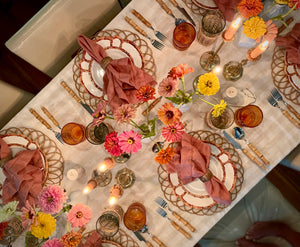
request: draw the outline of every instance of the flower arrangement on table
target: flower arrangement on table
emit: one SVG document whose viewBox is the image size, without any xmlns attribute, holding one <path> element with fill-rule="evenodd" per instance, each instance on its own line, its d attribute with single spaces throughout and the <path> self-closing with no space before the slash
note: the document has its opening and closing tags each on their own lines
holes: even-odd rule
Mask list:
<svg viewBox="0 0 300 247">
<path fill-rule="evenodd" d="M 20 216 L 15 213 L 19 202 L 15 201 L 10 202 L 0 209 L 0 218 L 2 234 L 3 236 L 4 227 L 8 225 L 6 221 L 8 217 L 12 215 L 19 219 L 22 223 L 23 228 L 26 230 L 25 243 L 27 247 L 29 241 L 35 240 L 38 246 L 51 247 L 76 246 L 81 242 L 82 234 L 85 229 L 85 227 L 92 218 L 92 212 L 90 208 L 83 204 L 77 204 L 73 206 L 66 203 L 66 198 L 65 193 L 61 187 L 56 185 L 49 185 L 43 189 L 38 196 L 38 201 L 37 206 L 31 205 L 27 200 L 25 207 L 21 207 L 22 213 Z M 63 213 L 67 213 L 67 233 L 63 234 L 60 239 L 51 237 L 56 228 L 56 218 Z M 70 226 L 73 228 L 70 231 Z"/>
</svg>

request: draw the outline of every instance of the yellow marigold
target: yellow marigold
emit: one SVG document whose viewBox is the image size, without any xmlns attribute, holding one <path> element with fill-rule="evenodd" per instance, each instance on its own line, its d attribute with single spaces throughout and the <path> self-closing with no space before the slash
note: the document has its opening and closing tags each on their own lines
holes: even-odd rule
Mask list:
<svg viewBox="0 0 300 247">
<path fill-rule="evenodd" d="M 40 211 L 36 217 L 36 223 L 38 224 L 32 224 L 31 229 L 31 234 L 40 239 L 45 239 L 51 236 L 56 227 L 56 220 L 50 214 L 42 213 Z"/>
<path fill-rule="evenodd" d="M 212 114 L 214 117 L 218 117 L 219 116 L 225 111 L 227 104 L 223 99 L 222 101 L 221 99 L 220 104 L 216 104 L 214 107 L 214 109 L 212 113 Z"/>
<path fill-rule="evenodd" d="M 246 36 L 252 38 L 252 39 L 256 39 L 262 36 L 266 33 L 267 29 L 265 22 L 263 19 L 257 16 L 249 19 L 244 22 L 243 27 L 244 27 L 243 32 Z"/>
<path fill-rule="evenodd" d="M 245 18 L 248 18 L 252 16 L 257 16 L 263 9 L 263 5 L 261 1 L 262 0 L 241 0 L 238 5 L 237 8 L 238 9 L 240 14 Z"/>
<path fill-rule="evenodd" d="M 220 86 L 218 77 L 213 73 L 211 72 L 207 73 L 206 73 L 200 76 L 198 80 L 198 84 L 197 86 L 200 93 L 207 96 L 216 94 L 219 90 Z"/>
</svg>

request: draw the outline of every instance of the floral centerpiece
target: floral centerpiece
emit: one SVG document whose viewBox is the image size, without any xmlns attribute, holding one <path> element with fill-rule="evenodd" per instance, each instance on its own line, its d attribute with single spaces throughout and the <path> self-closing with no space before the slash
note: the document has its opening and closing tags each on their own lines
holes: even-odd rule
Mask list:
<svg viewBox="0 0 300 247">
<path fill-rule="evenodd" d="M 51 247 L 76 246 L 81 242 L 82 234 L 86 226 L 92 217 L 92 212 L 90 208 L 83 204 L 77 204 L 73 206 L 66 203 L 66 198 L 65 193 L 61 187 L 56 185 L 49 185 L 43 189 L 38 196 L 38 201 L 37 205 L 31 205 L 27 200 L 25 207 L 21 208 L 22 213 L 19 217 L 16 212 L 17 206 L 19 202 L 13 201 L 1 208 L 0 213 L 1 228 L 8 224 L 5 222 L 10 215 L 14 216 L 22 222 L 22 226 L 26 230 L 25 243 L 26 246 L 33 242 L 38 246 Z M 62 233 L 60 238 L 51 237 L 57 226 L 57 217 L 65 212 L 67 215 L 67 233 Z M 70 225 L 72 228 L 70 231 Z M 3 229 L 2 231 L 2 237 L 3 235 Z"/>
</svg>

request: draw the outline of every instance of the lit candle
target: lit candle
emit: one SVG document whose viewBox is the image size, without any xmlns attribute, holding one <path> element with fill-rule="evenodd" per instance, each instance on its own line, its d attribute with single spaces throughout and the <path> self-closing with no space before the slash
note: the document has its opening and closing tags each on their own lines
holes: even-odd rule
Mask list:
<svg viewBox="0 0 300 247">
<path fill-rule="evenodd" d="M 99 165 L 98 170 L 102 172 L 106 171 L 108 169 L 112 169 L 114 167 L 115 163 L 114 159 L 110 158 L 112 157 L 109 157 L 105 158 L 103 162 Z"/>
<path fill-rule="evenodd" d="M 109 203 L 110 205 L 114 205 L 116 203 L 117 199 L 116 197 L 111 196 L 109 199 Z"/>
<path fill-rule="evenodd" d="M 84 194 L 86 194 L 90 193 L 93 189 L 97 187 L 97 181 L 93 179 L 90 179 L 88 182 L 88 183 L 85 187 L 83 191 Z"/>
<path fill-rule="evenodd" d="M 113 197 L 120 198 L 123 194 L 123 189 L 121 185 L 120 184 L 116 184 L 110 188 L 110 195 Z"/>
<path fill-rule="evenodd" d="M 261 54 L 268 48 L 269 42 L 270 41 L 264 41 L 264 42 L 258 45 L 255 49 L 250 52 L 250 57 L 253 59 L 257 58 L 260 54 Z"/>
<path fill-rule="evenodd" d="M 243 18 L 239 17 L 235 19 L 230 25 L 228 29 L 228 30 L 225 31 L 224 36 L 225 40 L 227 41 L 231 41 L 234 37 L 235 32 L 237 31 L 239 27 L 242 20 L 242 19 Z"/>
<path fill-rule="evenodd" d="M 212 71 L 212 73 L 213 73 L 217 75 L 221 72 L 221 67 L 220 66 L 216 66 Z"/>
</svg>

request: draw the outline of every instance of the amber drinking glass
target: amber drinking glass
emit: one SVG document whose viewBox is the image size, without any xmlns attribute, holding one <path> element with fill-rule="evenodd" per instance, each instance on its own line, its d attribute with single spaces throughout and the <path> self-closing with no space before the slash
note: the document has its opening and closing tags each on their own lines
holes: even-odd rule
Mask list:
<svg viewBox="0 0 300 247">
<path fill-rule="evenodd" d="M 124 215 L 124 223 L 126 227 L 130 230 L 135 231 L 137 231 L 143 228 L 143 227 L 146 223 L 146 210 L 143 204 L 139 203 L 140 202 L 135 202 L 130 205 Z"/>
<path fill-rule="evenodd" d="M 64 142 L 70 145 L 75 145 L 80 143 L 84 141 L 85 139 L 85 128 L 83 125 L 76 123 L 72 122 L 70 123 L 69 123 L 64 126 L 63 127 L 61 131 L 61 136 Z"/>
<path fill-rule="evenodd" d="M 262 122 L 263 118 L 263 113 L 261 109 L 258 106 L 254 105 L 247 105 L 247 106 L 240 108 L 235 111 L 235 116 L 234 116 L 236 124 L 241 127 L 250 127 L 252 128 L 257 126 Z"/>
<path fill-rule="evenodd" d="M 182 51 L 188 49 L 194 40 L 196 35 L 196 31 L 193 25 L 189 23 L 185 22 L 178 24 L 175 28 L 173 34 L 173 44 L 175 48 Z"/>
<path fill-rule="evenodd" d="M 224 29 L 226 24 L 226 21 L 224 15 L 219 11 L 215 10 L 211 10 L 206 13 L 203 17 L 201 22 L 200 25 L 199 31 L 197 35 L 197 38 L 200 44 L 204 46 L 208 46 L 214 43 L 215 41 Z"/>
</svg>

